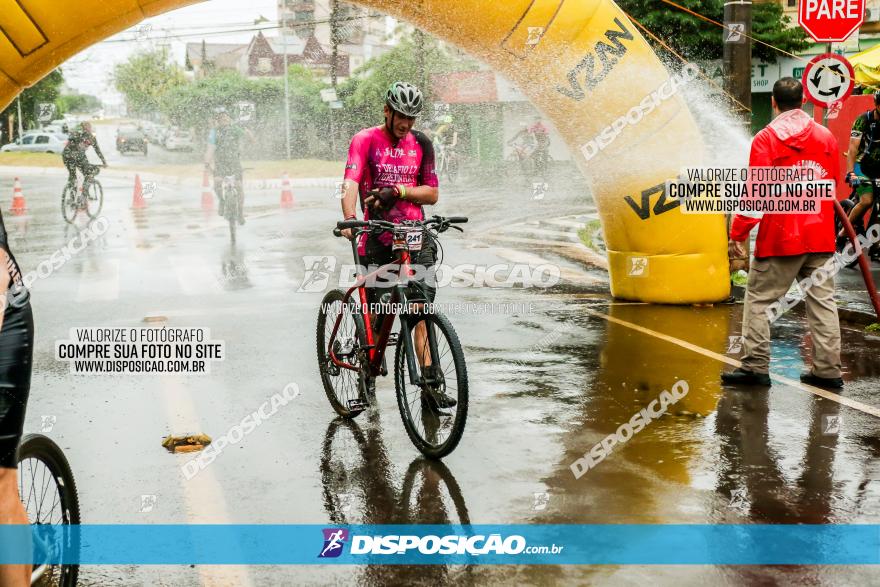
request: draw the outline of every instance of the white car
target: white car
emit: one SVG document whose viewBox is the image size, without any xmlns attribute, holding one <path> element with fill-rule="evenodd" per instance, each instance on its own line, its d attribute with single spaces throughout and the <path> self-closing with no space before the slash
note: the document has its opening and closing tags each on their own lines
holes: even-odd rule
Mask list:
<svg viewBox="0 0 880 587">
<path fill-rule="evenodd" d="M 165 138 L 164 147 L 171 151 L 180 150 L 193 151 L 193 138 L 191 132 L 177 129 L 172 129 Z"/>
<path fill-rule="evenodd" d="M 10 143 L 0 148 L 0 152 L 40 152 L 61 154 L 67 142 L 67 138 L 65 135 L 45 132 L 30 132 L 17 139 L 14 143 Z"/>
</svg>

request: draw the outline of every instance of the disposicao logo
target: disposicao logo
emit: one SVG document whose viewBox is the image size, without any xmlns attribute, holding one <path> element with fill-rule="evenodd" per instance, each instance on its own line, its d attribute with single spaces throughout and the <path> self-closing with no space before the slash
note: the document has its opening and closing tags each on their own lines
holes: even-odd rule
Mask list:
<svg viewBox="0 0 880 587">
<path fill-rule="evenodd" d="M 338 557 L 342 554 L 344 545 L 349 536 L 349 531 L 345 529 L 326 528 L 322 530 L 324 537 L 324 541 L 322 550 L 317 557 L 322 558 L 334 558 Z"/>
</svg>

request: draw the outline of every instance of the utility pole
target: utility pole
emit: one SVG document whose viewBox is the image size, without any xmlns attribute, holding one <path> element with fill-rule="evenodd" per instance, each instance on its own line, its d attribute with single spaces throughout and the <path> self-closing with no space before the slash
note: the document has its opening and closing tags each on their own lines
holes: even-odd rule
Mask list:
<svg viewBox="0 0 880 587">
<path fill-rule="evenodd" d="M 740 103 L 733 106 L 746 131 L 750 134 L 751 122 L 751 60 L 752 2 L 748 0 L 727 0 L 724 5 L 723 58 L 724 90 Z M 742 108 L 747 107 L 748 111 Z"/>
<path fill-rule="evenodd" d="M 283 19 L 282 33 L 283 43 L 283 67 L 285 103 L 285 118 L 286 156 L 288 160 L 291 159 L 290 112 L 288 64 L 287 33 L 287 23 L 286 18 L 282 17 Z"/>
<path fill-rule="evenodd" d="M 338 74 L 337 67 L 339 39 L 339 0 L 331 0 L 330 30 L 332 51 L 331 74 L 331 85 L 334 91 L 337 89 L 337 80 Z M 336 156 L 334 109 L 331 102 L 329 119 L 330 125 L 330 140 L 331 156 Z"/>
<path fill-rule="evenodd" d="M 17 111 L 19 139 L 23 136 L 23 123 L 21 103 L 21 98 L 20 93 L 17 100 Z"/>
<path fill-rule="evenodd" d="M 421 29 L 416 28 L 413 35 L 415 43 L 416 56 L 417 60 L 417 68 L 419 79 L 419 87 L 424 92 L 427 87 L 425 57 L 425 37 L 424 33 Z"/>
</svg>

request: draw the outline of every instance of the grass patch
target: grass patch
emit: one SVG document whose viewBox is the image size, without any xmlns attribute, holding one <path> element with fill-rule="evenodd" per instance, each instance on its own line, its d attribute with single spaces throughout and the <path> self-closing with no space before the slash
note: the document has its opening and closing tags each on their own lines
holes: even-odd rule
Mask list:
<svg viewBox="0 0 880 587">
<path fill-rule="evenodd" d="M 0 166 L 16 166 L 39 167 L 53 167 L 60 168 L 64 167 L 60 154 L 44 153 L 15 152 L 0 153 Z"/>
<path fill-rule="evenodd" d="M 866 333 L 867 332 L 880 332 L 880 323 L 873 323 L 869 325 L 865 328 Z"/>
<path fill-rule="evenodd" d="M 597 250 L 601 241 L 601 222 L 598 220 L 592 220 L 586 223 L 585 227 L 578 230 L 577 234 L 584 245 L 592 250 Z"/>
</svg>

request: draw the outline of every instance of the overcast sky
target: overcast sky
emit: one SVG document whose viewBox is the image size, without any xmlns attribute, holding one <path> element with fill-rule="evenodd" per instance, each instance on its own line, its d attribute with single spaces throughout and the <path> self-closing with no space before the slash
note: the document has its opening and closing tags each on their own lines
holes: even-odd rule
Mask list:
<svg viewBox="0 0 880 587">
<path fill-rule="evenodd" d="M 98 96 L 107 103 L 122 103 L 122 97 L 114 89 L 110 76 L 116 64 L 127 60 L 131 54 L 157 47 L 162 43 L 168 43 L 170 51 L 182 64 L 185 44 L 189 42 L 200 42 L 203 38 L 208 42 L 247 43 L 255 32 L 249 31 L 214 34 L 218 31 L 227 31 L 252 27 L 255 20 L 262 16 L 274 22 L 277 18 L 276 0 L 210 0 L 148 19 L 136 26 L 88 49 L 73 57 L 62 66 L 68 86 L 80 92 Z M 264 33 L 271 37 L 278 33 L 274 30 Z M 259 26 L 268 26 L 273 23 L 265 23 Z"/>
</svg>

